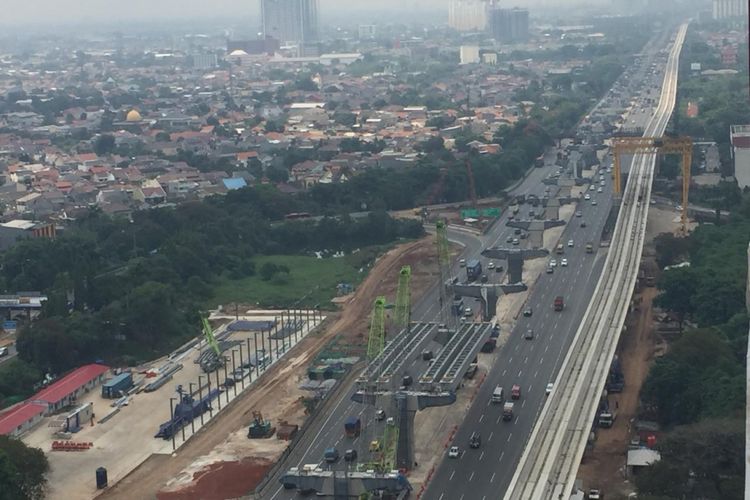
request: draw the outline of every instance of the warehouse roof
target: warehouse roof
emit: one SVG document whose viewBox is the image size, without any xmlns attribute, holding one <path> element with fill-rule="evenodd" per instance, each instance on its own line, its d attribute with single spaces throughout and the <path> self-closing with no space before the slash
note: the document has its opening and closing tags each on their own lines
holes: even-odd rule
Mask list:
<svg viewBox="0 0 750 500">
<path fill-rule="evenodd" d="M 39 392 L 30 398 L 30 401 L 39 401 L 53 404 L 63 399 L 75 391 L 109 370 L 109 367 L 101 364 L 90 364 L 78 368 Z"/>
<path fill-rule="evenodd" d="M 44 413 L 47 409 L 45 405 L 34 403 L 25 402 L 0 415 L 0 435 L 10 434 L 20 426 L 24 424 L 33 418 Z"/>
</svg>

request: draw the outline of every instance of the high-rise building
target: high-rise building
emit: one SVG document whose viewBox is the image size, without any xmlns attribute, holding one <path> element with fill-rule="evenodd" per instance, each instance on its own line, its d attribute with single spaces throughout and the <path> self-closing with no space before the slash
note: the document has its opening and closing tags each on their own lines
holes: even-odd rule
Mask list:
<svg viewBox="0 0 750 500">
<path fill-rule="evenodd" d="M 748 0 L 713 0 L 713 19 L 717 20 L 741 18 L 747 18 L 748 12 Z"/>
<path fill-rule="evenodd" d="M 488 11 L 488 28 L 490 33 L 497 42 L 506 43 L 522 42 L 528 40 L 529 32 L 529 11 L 525 9 L 515 8 L 510 9 L 500 8 L 493 8 Z"/>
<path fill-rule="evenodd" d="M 318 0 L 261 0 L 261 10 L 264 36 L 273 38 L 282 42 L 301 45 L 318 41 L 319 35 Z"/>
<path fill-rule="evenodd" d="M 739 188 L 743 189 L 750 186 L 750 125 L 730 125 L 731 155 L 734 161 L 734 175 Z"/>
<path fill-rule="evenodd" d="M 449 22 L 450 27 L 459 31 L 480 31 L 485 29 L 487 21 L 487 2 L 484 0 L 450 0 L 448 8 Z"/>
</svg>

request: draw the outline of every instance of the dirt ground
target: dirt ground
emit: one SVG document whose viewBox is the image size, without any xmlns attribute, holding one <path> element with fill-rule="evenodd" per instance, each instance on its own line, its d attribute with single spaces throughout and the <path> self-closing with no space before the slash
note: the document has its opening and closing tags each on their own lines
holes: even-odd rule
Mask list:
<svg viewBox="0 0 750 500">
<path fill-rule="evenodd" d="M 336 336 L 348 343 L 363 343 L 368 329 L 367 319 L 376 296 L 383 295 L 395 300 L 399 269 L 406 264 L 412 265 L 412 300 L 416 300 L 427 288 L 434 278 L 430 269 L 434 266 L 435 254 L 433 237 L 429 237 L 397 247 L 379 258 L 369 274 L 340 312 L 329 316 L 319 333 L 309 335 L 272 369 L 263 375 L 257 389 L 248 391 L 221 415 L 199 432 L 173 455 L 152 455 L 137 468 L 116 484 L 104 491 L 100 497 L 109 499 L 158 498 L 162 499 L 199 498 L 203 500 L 232 498 L 242 495 L 256 486 L 287 444 L 273 438 L 269 440 L 249 440 L 245 435 L 254 410 L 260 410 L 266 419 L 276 424 L 282 416 L 291 423 L 301 423 L 304 418 L 304 410 L 300 401 L 303 392 L 297 388 L 311 361 Z"/>
<path fill-rule="evenodd" d="M 640 292 L 636 292 L 634 298 L 636 302 L 640 301 L 636 310 L 630 313 L 626 321 L 627 328 L 621 339 L 618 352 L 625 378 L 625 387 L 622 393 L 610 395 L 610 404 L 616 406 L 618 414 L 612 429 L 598 429 L 596 441 L 592 450 L 587 450 L 578 473 L 578 478 L 582 480 L 585 488 L 600 488 L 611 499 L 627 498 L 633 490 L 633 486 L 625 477 L 626 456 L 631 436 L 631 426 L 638 412 L 640 390 L 654 359 L 654 354 L 657 349 L 656 338 L 653 332 L 653 300 L 658 293 L 657 289 L 644 287 Z M 677 231 L 679 224 L 679 217 L 674 210 L 656 209 L 652 207 L 649 212 L 649 219 L 647 229 L 647 242 L 644 248 L 644 254 L 653 254 L 653 238 L 660 233 Z"/>
</svg>

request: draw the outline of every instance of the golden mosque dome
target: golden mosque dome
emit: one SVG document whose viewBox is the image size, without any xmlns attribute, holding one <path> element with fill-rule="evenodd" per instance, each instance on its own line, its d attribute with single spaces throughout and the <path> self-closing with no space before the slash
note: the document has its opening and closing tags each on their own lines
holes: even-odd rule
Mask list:
<svg viewBox="0 0 750 500">
<path fill-rule="evenodd" d="M 141 114 L 136 110 L 134 109 L 130 111 L 129 111 L 126 116 L 126 121 L 129 122 L 137 122 L 142 120 Z"/>
</svg>

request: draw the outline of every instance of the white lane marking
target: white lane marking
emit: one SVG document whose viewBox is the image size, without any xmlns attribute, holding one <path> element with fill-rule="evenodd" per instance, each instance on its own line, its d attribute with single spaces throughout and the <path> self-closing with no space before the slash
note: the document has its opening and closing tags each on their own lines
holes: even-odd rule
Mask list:
<svg viewBox="0 0 750 500">
<path fill-rule="evenodd" d="M 531 392 L 532 386 L 533 385 L 530 385 L 527 391 L 527 392 Z"/>
<path fill-rule="evenodd" d="M 534 377 L 534 379 L 537 378 L 538 374 L 538 371 L 539 370 L 535 371 L 533 379 Z"/>
<path fill-rule="evenodd" d="M 438 500 L 442 500 L 444 496 L 444 492 L 443 494 L 442 492 Z"/>
<path fill-rule="evenodd" d="M 455 470 L 453 471 L 452 472 L 449 478 L 449 481 L 452 480 L 455 474 Z"/>
<path fill-rule="evenodd" d="M 508 436 L 507 441 L 508 442 L 511 440 L 512 434 L 511 432 Z"/>
<path fill-rule="evenodd" d="M 504 450 L 501 454 L 501 456 L 499 458 L 499 462 L 501 462 L 504 456 Z"/>
<path fill-rule="evenodd" d="M 491 432 L 488 439 L 488 442 L 490 442 L 494 434 L 494 432 Z"/>
<path fill-rule="evenodd" d="M 545 350 L 545 354 L 546 353 L 549 347 L 549 345 L 546 345 L 545 348 L 544 352 Z"/>
<path fill-rule="evenodd" d="M 480 423 L 481 423 L 484 417 L 484 415 L 483 413 L 480 417 L 479 422 Z"/>
<path fill-rule="evenodd" d="M 479 458 L 480 462 L 482 460 L 484 455 L 484 451 L 482 451 Z"/>
<path fill-rule="evenodd" d="M 515 423 L 517 423 L 518 422 L 519 416 L 516 416 L 516 418 L 514 422 Z"/>
<path fill-rule="evenodd" d="M 492 483 L 494 480 L 496 473 L 493 472 L 493 473 L 490 479 L 490 483 Z"/>
<path fill-rule="evenodd" d="M 542 365 L 544 360 L 544 359 L 543 355 L 540 359 L 540 360 L 539 364 Z"/>
<path fill-rule="evenodd" d="M 502 376 L 504 377 L 506 375 L 507 369 L 503 371 Z"/>
<path fill-rule="evenodd" d="M 522 370 L 519 370 L 518 377 L 520 378 L 522 374 Z"/>
<path fill-rule="evenodd" d="M 526 400 L 524 399 L 521 404 L 522 409 L 525 405 L 525 402 Z"/>
<path fill-rule="evenodd" d="M 528 362 L 528 356 L 526 356 L 524 360 L 524 364 L 527 364 Z"/>
<path fill-rule="evenodd" d="M 499 424 L 501 420 L 502 416 L 499 416 L 497 420 L 496 419 L 496 423 L 497 423 Z"/>
</svg>

